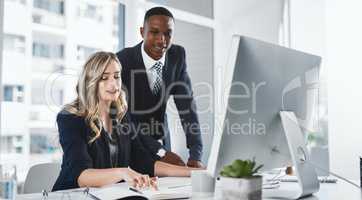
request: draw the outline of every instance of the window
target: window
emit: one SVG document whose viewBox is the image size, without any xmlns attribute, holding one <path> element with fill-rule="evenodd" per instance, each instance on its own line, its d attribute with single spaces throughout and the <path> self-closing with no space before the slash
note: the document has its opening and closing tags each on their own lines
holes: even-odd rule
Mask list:
<svg viewBox="0 0 362 200">
<path fill-rule="evenodd" d="M 40 24 L 42 21 L 42 16 L 37 14 L 33 14 L 32 16 L 32 20 L 35 24 L 36 23 Z"/>
<path fill-rule="evenodd" d="M 85 60 L 93 53 L 99 50 L 99 49 L 94 48 L 80 45 L 78 45 L 77 48 L 77 60 Z"/>
<path fill-rule="evenodd" d="M 26 0 L 8 0 L 6 1 L 14 2 L 22 4 L 26 5 L 24 4 L 26 4 Z"/>
<path fill-rule="evenodd" d="M 59 146 L 55 144 L 53 134 L 35 133 L 35 132 L 31 134 L 30 139 L 30 152 L 34 154 L 49 153 L 51 153 L 55 151 L 58 147 Z"/>
<path fill-rule="evenodd" d="M 23 86 L 17 85 L 5 85 L 4 88 L 4 101 L 9 102 L 24 102 L 24 90 Z"/>
<path fill-rule="evenodd" d="M 47 10 L 47 11 L 61 15 L 64 15 L 64 1 L 58 0 L 34 0 L 33 2 L 33 6 L 36 8 Z"/>
<path fill-rule="evenodd" d="M 24 36 L 9 34 L 5 34 L 4 37 L 4 49 L 5 51 L 21 53 L 25 53 L 25 38 Z"/>
<path fill-rule="evenodd" d="M 5 86 L 4 89 L 4 101 L 13 101 L 13 90 L 11 86 Z"/>
<path fill-rule="evenodd" d="M 97 7 L 93 5 L 88 4 L 87 3 L 86 8 L 84 11 L 84 17 L 92 18 L 96 18 L 97 12 Z"/>
<path fill-rule="evenodd" d="M 119 25 L 111 12 L 117 11 L 118 1 L 110 0 L 102 1 L 84 0 L 86 6 L 79 9 L 81 1 L 47 0 L 39 0 L 25 1 L 32 4 L 24 10 L 24 6 L 15 5 L 9 0 L 5 0 L 4 15 L 0 15 L 1 24 L 11 25 L 11 30 L 22 30 L 21 34 L 8 33 L 2 38 L 4 48 L 0 50 L 3 55 L 3 61 L 0 66 L 2 70 L 2 91 L 3 96 L 1 100 L 6 102 L 1 104 L 2 120 L 6 119 L 5 123 L 1 123 L 0 138 L 0 163 L 6 162 L 17 166 L 19 182 L 23 182 L 29 169 L 34 164 L 49 162 L 61 162 L 62 154 L 56 124 L 56 115 L 65 104 L 71 102 L 75 97 L 76 93 L 75 88 L 78 76 L 85 59 L 94 51 L 103 50 L 111 51 L 119 40 L 124 41 L 124 38 L 112 37 L 112 31 L 117 29 L 119 33 L 124 33 L 124 26 L 114 27 Z M 80 17 L 95 21 L 103 30 L 98 34 L 93 31 L 96 27 L 89 21 L 82 21 L 74 28 L 69 27 L 69 22 Z M 17 18 L 11 17 L 15 13 L 20 18 L 33 17 L 27 26 L 17 22 Z M 24 56 L 13 55 L 7 52 L 23 52 Z M 65 1 L 68 7 L 74 8 L 65 14 Z M 11 0 L 15 2 L 22 2 L 22 0 Z M 101 37 L 110 37 L 105 40 Z M 20 74 L 17 78 L 14 74 Z M 111 13 L 102 12 L 107 10 Z M 5 30 L 10 30 L 8 26 Z M 12 102 L 22 102 L 21 104 Z M 24 75 L 25 70 L 28 74 Z M 97 40 L 102 42 L 93 42 Z"/>
<path fill-rule="evenodd" d="M 62 44 L 50 44 L 39 42 L 33 42 L 33 56 L 37 57 L 50 58 L 64 58 L 64 45 Z"/>
<path fill-rule="evenodd" d="M 24 149 L 23 148 L 23 144 L 24 140 L 23 136 L 19 135 L 7 135 L 5 136 L 1 136 L 0 139 L 0 148 L 1 152 L 6 153 L 15 153 L 19 154 L 23 153 Z"/>
<path fill-rule="evenodd" d="M 101 22 L 102 22 L 103 19 L 102 14 L 102 7 L 100 6 L 95 5 L 84 2 L 80 2 L 79 6 L 78 7 L 78 16 L 81 17 L 95 20 Z"/>
<path fill-rule="evenodd" d="M 41 57 L 45 57 L 50 58 L 50 46 L 45 44 L 39 43 L 33 43 L 33 56 Z"/>
</svg>

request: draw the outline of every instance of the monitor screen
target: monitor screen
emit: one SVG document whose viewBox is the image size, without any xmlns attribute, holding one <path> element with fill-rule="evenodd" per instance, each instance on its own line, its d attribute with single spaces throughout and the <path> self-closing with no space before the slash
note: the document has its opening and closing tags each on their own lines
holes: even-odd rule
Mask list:
<svg viewBox="0 0 362 200">
<path fill-rule="evenodd" d="M 221 167 L 237 159 L 256 159 L 257 163 L 264 165 L 263 170 L 291 165 L 290 156 L 279 114 L 280 111 L 293 111 L 297 117 L 298 121 L 302 130 L 313 129 L 318 123 L 316 119 L 319 87 L 318 86 L 321 58 L 317 56 L 242 36 L 234 36 L 227 67 L 234 70 L 229 90 L 228 103 L 226 107 L 226 113 L 222 128 L 222 133 L 215 133 L 213 146 L 211 154 L 217 160 L 211 160 L 208 164 L 208 168 L 214 173 L 219 173 Z"/>
</svg>

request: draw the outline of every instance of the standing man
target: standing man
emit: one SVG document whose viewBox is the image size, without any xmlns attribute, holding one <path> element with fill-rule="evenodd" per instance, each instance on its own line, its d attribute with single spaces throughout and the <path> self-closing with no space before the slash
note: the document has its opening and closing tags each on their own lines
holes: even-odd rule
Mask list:
<svg viewBox="0 0 362 200">
<path fill-rule="evenodd" d="M 142 142 L 152 155 L 157 159 L 174 164 L 185 165 L 180 157 L 170 151 L 170 135 L 167 122 L 166 107 L 168 99 L 172 94 L 178 111 L 182 126 L 186 136 L 187 146 L 189 150 L 189 158 L 186 166 L 202 168 L 203 166 L 201 162 L 202 152 L 202 142 L 199 122 L 190 79 L 187 70 L 185 51 L 183 47 L 172 43 L 174 26 L 175 22 L 172 13 L 164 7 L 153 7 L 145 13 L 143 27 L 139 28 L 143 41 L 132 48 L 126 48 L 116 54 L 122 65 L 122 79 L 128 93 L 128 103 L 129 111 L 136 122 L 138 122 L 139 134 Z"/>
</svg>

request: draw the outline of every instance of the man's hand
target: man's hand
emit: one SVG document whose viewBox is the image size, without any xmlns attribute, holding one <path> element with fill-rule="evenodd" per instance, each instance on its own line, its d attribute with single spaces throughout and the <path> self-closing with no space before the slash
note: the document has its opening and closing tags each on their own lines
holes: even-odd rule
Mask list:
<svg viewBox="0 0 362 200">
<path fill-rule="evenodd" d="M 181 166 L 186 166 L 185 162 L 181 159 L 181 157 L 174 153 L 170 151 L 167 151 L 165 155 L 166 156 L 163 156 L 160 160 L 160 161 L 171 164 Z"/>
<path fill-rule="evenodd" d="M 199 168 L 206 169 L 203 165 L 201 161 L 195 160 L 191 160 L 189 159 L 187 163 L 187 166 L 190 167 L 195 168 Z"/>
</svg>

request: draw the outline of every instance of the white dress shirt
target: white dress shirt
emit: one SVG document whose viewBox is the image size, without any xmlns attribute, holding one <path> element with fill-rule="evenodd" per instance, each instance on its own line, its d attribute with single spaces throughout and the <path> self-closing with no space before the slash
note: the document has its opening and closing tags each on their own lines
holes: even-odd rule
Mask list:
<svg viewBox="0 0 362 200">
<path fill-rule="evenodd" d="M 161 62 L 162 64 L 162 66 L 164 66 L 165 62 L 165 53 L 159 60 L 155 60 L 152 58 L 145 52 L 144 47 L 144 43 L 143 41 L 141 49 L 143 61 L 144 63 L 147 75 L 150 88 L 152 90 L 154 86 L 155 80 L 156 82 L 156 77 L 157 75 L 155 70 L 151 69 L 156 63 L 157 62 Z M 162 68 L 163 71 L 163 67 Z"/>
<path fill-rule="evenodd" d="M 151 90 L 153 89 L 156 78 L 157 75 L 155 70 L 151 69 L 156 63 L 157 62 L 161 62 L 163 67 L 165 63 L 165 53 L 159 60 L 155 60 L 152 58 L 145 52 L 144 47 L 144 43 L 143 41 L 141 48 L 142 57 L 145 67 L 148 79 L 149 86 Z M 165 156 L 166 152 L 166 150 L 162 148 L 157 152 L 157 155 L 161 157 Z M 157 141 L 160 142 L 162 145 L 162 139 L 161 141 Z M 162 66 L 162 70 L 163 72 L 163 68 Z"/>
</svg>

